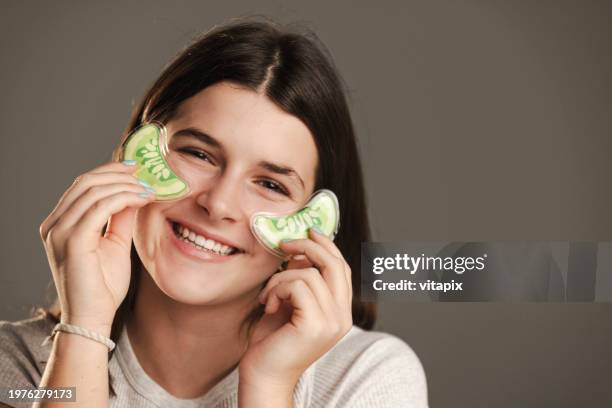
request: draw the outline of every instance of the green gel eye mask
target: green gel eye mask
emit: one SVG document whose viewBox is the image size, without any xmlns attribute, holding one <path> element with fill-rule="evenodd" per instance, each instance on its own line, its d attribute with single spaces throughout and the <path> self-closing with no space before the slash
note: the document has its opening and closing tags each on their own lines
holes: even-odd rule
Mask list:
<svg viewBox="0 0 612 408">
<path fill-rule="evenodd" d="M 122 160 L 131 160 L 135 161 L 138 168 L 133 174 L 138 179 L 147 183 L 155 190 L 156 200 L 170 200 L 181 197 L 189 192 L 188 184 L 174 173 L 168 164 L 165 158 L 165 152 L 168 151 L 166 143 L 166 130 L 164 126 L 156 123 L 151 123 L 142 126 L 135 130 L 128 138 L 123 151 Z"/>
<path fill-rule="evenodd" d="M 292 213 L 283 215 L 264 213 L 253 214 L 251 218 L 251 230 L 260 243 L 273 254 L 282 258 L 286 256 L 279 248 L 280 242 L 285 239 L 301 239 L 308 238 L 308 232 L 309 228 L 316 226 L 326 235 L 333 240 L 339 228 L 339 206 L 337 196 L 330 190 L 323 189 L 314 193 L 311 198 L 302 209 Z"/>
</svg>

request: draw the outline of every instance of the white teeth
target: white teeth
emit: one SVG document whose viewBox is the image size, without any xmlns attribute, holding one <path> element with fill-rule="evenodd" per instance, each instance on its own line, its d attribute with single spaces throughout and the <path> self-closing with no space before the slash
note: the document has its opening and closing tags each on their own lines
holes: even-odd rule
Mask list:
<svg viewBox="0 0 612 408">
<path fill-rule="evenodd" d="M 198 235 L 191 231 L 187 228 L 179 224 L 178 231 L 178 235 L 182 237 L 185 241 L 189 241 L 193 243 L 197 248 L 204 250 L 204 249 L 224 255 L 229 254 L 233 249 L 233 248 L 215 241 L 211 239 L 207 239 L 202 236 Z"/>
</svg>

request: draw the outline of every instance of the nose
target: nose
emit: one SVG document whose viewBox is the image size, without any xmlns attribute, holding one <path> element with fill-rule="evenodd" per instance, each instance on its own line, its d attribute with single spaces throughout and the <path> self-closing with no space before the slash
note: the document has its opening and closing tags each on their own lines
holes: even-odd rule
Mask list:
<svg viewBox="0 0 612 408">
<path fill-rule="evenodd" d="M 212 181 L 209 186 L 197 194 L 196 201 L 207 213 L 211 221 L 229 221 L 234 222 L 238 221 L 242 218 L 240 207 L 240 189 L 238 181 L 232 179 L 230 175 L 226 173 L 222 173 Z"/>
</svg>

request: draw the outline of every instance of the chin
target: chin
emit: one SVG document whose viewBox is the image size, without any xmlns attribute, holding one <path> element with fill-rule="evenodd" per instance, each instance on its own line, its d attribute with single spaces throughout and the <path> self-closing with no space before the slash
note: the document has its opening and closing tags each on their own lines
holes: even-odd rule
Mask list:
<svg viewBox="0 0 612 408">
<path fill-rule="evenodd" d="M 231 301 L 251 293 L 256 297 L 258 290 L 272 272 L 258 277 L 246 271 L 252 269 L 246 267 L 224 270 L 219 266 L 203 265 L 196 269 L 183 265 L 179 267 L 167 265 L 158 265 L 150 275 L 154 285 L 164 294 L 176 302 L 191 305 L 213 305 Z"/>
<path fill-rule="evenodd" d="M 215 304 L 222 300 L 219 293 L 215 293 L 210 290 L 205 290 L 189 285 L 157 285 L 166 296 L 179 303 L 191 305 L 202 305 Z"/>
<path fill-rule="evenodd" d="M 229 283 L 224 279 L 214 278 L 206 273 L 193 273 L 199 271 L 184 270 L 177 274 L 176 268 L 169 270 L 162 268 L 158 268 L 156 272 L 151 277 L 158 289 L 170 298 L 177 302 L 192 305 L 201 305 L 217 303 L 224 300 L 231 291 L 228 287 Z"/>
</svg>

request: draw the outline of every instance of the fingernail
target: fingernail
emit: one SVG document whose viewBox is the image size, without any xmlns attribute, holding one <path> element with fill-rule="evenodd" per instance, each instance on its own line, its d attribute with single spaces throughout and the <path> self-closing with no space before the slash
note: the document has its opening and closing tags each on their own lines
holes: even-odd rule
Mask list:
<svg viewBox="0 0 612 408">
<path fill-rule="evenodd" d="M 288 243 L 293 241 L 292 239 L 284 238 L 286 239 L 282 239 L 280 242 L 281 244 Z"/>
<path fill-rule="evenodd" d="M 136 161 L 134 160 L 126 160 L 122 161 L 122 165 L 123 164 L 131 166 L 136 164 Z"/>
<path fill-rule="evenodd" d="M 140 180 L 138 180 L 138 183 L 145 187 L 146 189 L 152 193 L 155 193 L 155 191 L 151 186 L 151 185 L 144 181 Z"/>
<path fill-rule="evenodd" d="M 151 192 L 142 192 L 144 193 L 139 193 L 139 196 L 143 198 L 148 198 L 152 196 L 154 194 Z"/>
<path fill-rule="evenodd" d="M 322 235 L 323 235 L 323 233 L 319 226 L 318 225 L 314 225 L 314 226 L 309 229 L 316 231 L 315 232 Z"/>
</svg>

